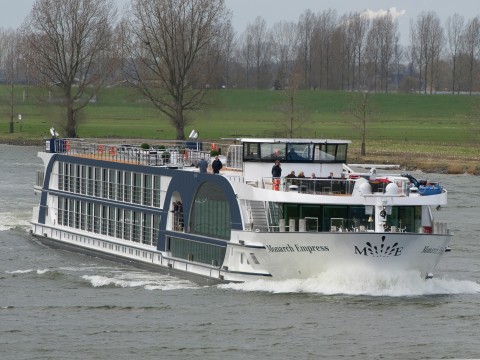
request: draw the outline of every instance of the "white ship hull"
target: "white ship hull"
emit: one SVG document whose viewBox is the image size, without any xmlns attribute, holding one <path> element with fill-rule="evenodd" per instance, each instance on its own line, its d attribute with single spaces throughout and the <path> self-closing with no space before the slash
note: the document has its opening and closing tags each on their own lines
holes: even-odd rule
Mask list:
<svg viewBox="0 0 480 360">
<path fill-rule="evenodd" d="M 252 239 L 256 246 L 250 248 L 246 240 L 243 245 L 230 247 L 224 262 L 230 273 L 224 274 L 226 279 L 244 281 L 246 277 L 269 277 L 273 279 L 280 280 L 295 278 L 311 278 L 331 269 L 367 269 L 373 272 L 385 273 L 403 270 L 413 270 L 418 271 L 421 277 L 426 278 L 434 269 L 443 254 L 447 251 L 451 236 L 447 235 L 437 235 L 390 233 L 350 233 L 330 233 L 314 234 L 304 233 L 262 234 L 261 238 L 255 234 Z"/>
</svg>

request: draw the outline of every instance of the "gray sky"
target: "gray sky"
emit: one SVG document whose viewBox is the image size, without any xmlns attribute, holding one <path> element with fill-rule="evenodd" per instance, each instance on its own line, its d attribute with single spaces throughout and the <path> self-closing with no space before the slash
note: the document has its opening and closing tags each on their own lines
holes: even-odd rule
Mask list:
<svg viewBox="0 0 480 360">
<path fill-rule="evenodd" d="M 233 24 L 238 34 L 243 32 L 248 24 L 253 22 L 258 15 L 267 21 L 268 27 L 272 27 L 274 23 L 284 20 L 296 22 L 304 11 L 308 9 L 315 13 L 331 8 L 337 10 L 338 15 L 356 11 L 369 10 L 375 12 L 395 8 L 398 15 L 401 37 L 401 43 L 407 43 L 408 41 L 410 19 L 414 19 L 423 11 L 435 11 L 443 22 L 456 12 L 463 16 L 467 21 L 480 14 L 480 1 L 476 0 L 338 0 L 332 1 L 328 0 L 225 0 L 227 7 L 233 12 Z M 0 0 L 0 27 L 7 28 L 14 28 L 19 27 L 28 14 L 35 0 Z M 115 0 L 119 5 L 119 10 L 130 0 Z"/>
</svg>

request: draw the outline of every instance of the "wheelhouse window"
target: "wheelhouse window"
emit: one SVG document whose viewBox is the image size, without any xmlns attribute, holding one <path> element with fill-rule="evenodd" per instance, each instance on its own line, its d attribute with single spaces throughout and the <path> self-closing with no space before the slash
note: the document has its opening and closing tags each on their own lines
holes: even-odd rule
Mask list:
<svg viewBox="0 0 480 360">
<path fill-rule="evenodd" d="M 287 145 L 287 150 L 288 148 L 286 159 L 292 161 L 310 161 L 310 163 L 313 159 L 313 152 L 314 144 L 297 144 L 293 143 Z"/>
<path fill-rule="evenodd" d="M 280 160 L 284 160 L 285 158 L 286 148 L 285 144 L 266 143 L 262 143 L 258 145 L 260 145 L 260 149 L 261 159 L 264 160 L 270 161 L 279 159 Z M 252 145 L 254 144 L 249 144 Z"/>
<path fill-rule="evenodd" d="M 348 143 L 324 143 L 302 142 L 263 142 L 253 143 L 245 142 L 243 145 L 243 160 L 247 162 L 270 162 L 276 160 L 280 160 L 285 162 L 298 163 L 345 163 L 347 160 L 347 155 Z"/>
<path fill-rule="evenodd" d="M 259 160 L 260 158 L 259 144 L 257 143 L 245 143 L 243 149 L 243 155 L 244 159 L 247 159 L 253 161 Z"/>
</svg>

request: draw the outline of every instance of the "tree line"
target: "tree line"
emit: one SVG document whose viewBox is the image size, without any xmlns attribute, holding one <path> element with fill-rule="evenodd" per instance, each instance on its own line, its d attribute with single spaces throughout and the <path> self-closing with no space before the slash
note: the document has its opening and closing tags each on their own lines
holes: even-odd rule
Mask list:
<svg viewBox="0 0 480 360">
<path fill-rule="evenodd" d="M 113 0 L 37 0 L 20 29 L 0 30 L 0 80 L 10 88 L 11 132 L 13 127 L 15 85 L 21 84 L 42 86 L 49 89 L 49 101 L 62 106 L 64 130 L 67 136 L 75 137 L 84 110 L 103 86 L 134 86 L 175 126 L 177 139 L 183 139 L 185 127 L 189 122 L 191 112 L 206 106 L 206 95 L 211 88 L 237 88 L 276 89 L 288 91 L 291 103 L 296 89 L 308 89 L 376 92 L 397 91 L 471 93 L 479 90 L 480 16 L 467 20 L 455 13 L 443 25 L 435 11 L 423 12 L 410 22 L 409 46 L 401 45 L 397 19 L 389 12 L 371 18 L 366 12 L 353 12 L 339 16 L 335 10 L 327 9 L 315 13 L 307 9 L 296 22 L 281 21 L 268 28 L 265 20 L 259 16 L 241 33 L 236 33 L 231 24 L 231 13 L 222 0 L 131 0 L 121 15 Z"/>
</svg>

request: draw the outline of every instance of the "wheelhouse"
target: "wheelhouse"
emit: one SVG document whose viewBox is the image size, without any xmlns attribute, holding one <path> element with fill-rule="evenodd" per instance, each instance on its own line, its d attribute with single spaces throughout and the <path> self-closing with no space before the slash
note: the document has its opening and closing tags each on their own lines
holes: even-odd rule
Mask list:
<svg viewBox="0 0 480 360">
<path fill-rule="evenodd" d="M 351 142 L 347 140 L 315 139 L 241 139 L 242 147 L 243 170 L 245 179 L 266 178 L 271 176 L 271 167 L 265 163 L 273 164 L 278 159 L 282 165 L 282 176 L 285 176 L 293 171 L 297 174 L 303 172 L 309 176 L 313 174 L 317 177 L 326 177 L 333 173 L 339 177 L 343 169 L 343 165 L 347 160 L 348 146 Z"/>
<path fill-rule="evenodd" d="M 313 140 L 301 139 L 242 139 L 243 147 L 243 162 L 271 162 L 277 160 L 287 163 L 345 163 L 347 160 L 347 151 L 350 141 L 338 140 L 321 140 L 317 139 Z"/>
</svg>

